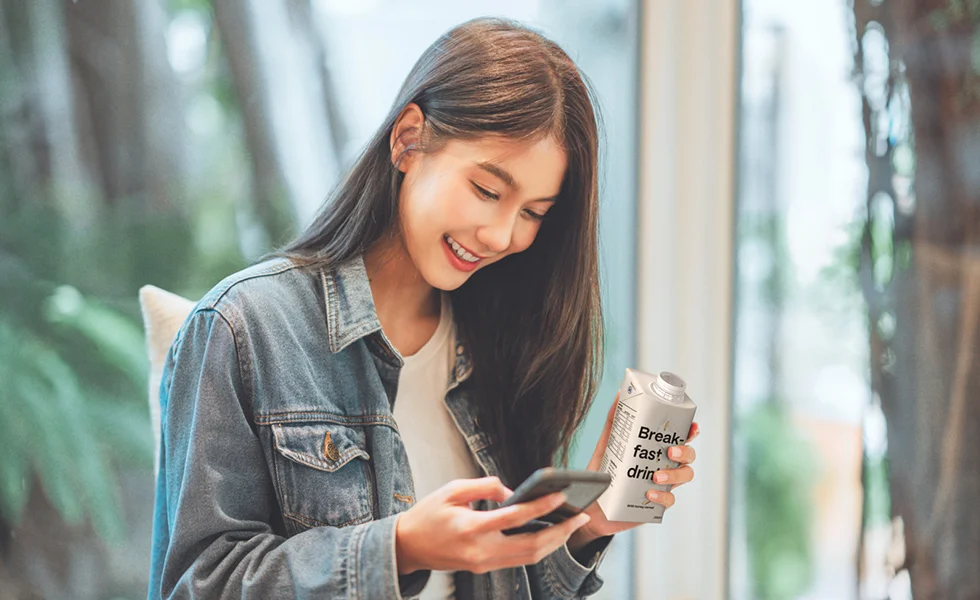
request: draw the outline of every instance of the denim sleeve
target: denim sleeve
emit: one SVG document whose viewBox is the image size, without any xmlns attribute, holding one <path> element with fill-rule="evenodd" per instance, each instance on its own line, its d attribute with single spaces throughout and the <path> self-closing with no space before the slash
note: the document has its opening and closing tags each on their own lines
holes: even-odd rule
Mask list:
<svg viewBox="0 0 980 600">
<path fill-rule="evenodd" d="M 544 558 L 536 564 L 527 566 L 529 579 L 533 592 L 533 597 L 538 598 L 570 600 L 584 598 L 597 592 L 602 586 L 604 582 L 597 572 L 599 566 L 607 551 L 613 536 L 609 535 L 596 539 L 576 553 L 587 558 L 582 562 L 574 557 L 566 544 Z"/>
<path fill-rule="evenodd" d="M 163 416 L 161 460 L 156 492 L 149 598 L 396 598 L 418 595 L 428 580 L 430 571 L 420 571 L 399 578 L 396 565 L 395 528 L 398 515 L 344 528 L 316 527 L 286 539 L 272 530 L 280 511 L 259 438 L 249 420 L 248 374 L 242 370 L 239 354 L 248 343 L 233 319 L 214 309 L 201 308 L 189 318 L 167 360 L 161 390 Z"/>
</svg>

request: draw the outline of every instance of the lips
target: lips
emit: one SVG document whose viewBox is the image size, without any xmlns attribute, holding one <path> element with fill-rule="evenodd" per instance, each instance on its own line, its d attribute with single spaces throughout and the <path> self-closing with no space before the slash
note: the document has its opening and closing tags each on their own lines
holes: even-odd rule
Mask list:
<svg viewBox="0 0 980 600">
<path fill-rule="evenodd" d="M 442 245 L 448 260 L 453 267 L 462 272 L 471 272 L 477 268 L 481 261 L 480 259 L 473 262 L 466 260 L 458 255 L 458 254 L 451 244 L 452 237 L 444 236 Z"/>
<path fill-rule="evenodd" d="M 485 258 L 471 251 L 449 235 L 447 233 L 444 238 L 457 255 L 467 262 L 476 262 L 481 259 Z"/>
</svg>

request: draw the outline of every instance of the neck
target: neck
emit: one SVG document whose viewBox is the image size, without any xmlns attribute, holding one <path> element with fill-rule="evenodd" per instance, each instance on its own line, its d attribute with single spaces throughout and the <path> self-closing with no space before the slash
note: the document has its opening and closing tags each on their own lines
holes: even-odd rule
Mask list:
<svg viewBox="0 0 980 600">
<path fill-rule="evenodd" d="M 383 329 L 387 331 L 416 322 L 421 319 L 438 318 L 441 308 L 439 291 L 427 283 L 411 259 L 400 236 L 382 239 L 365 253 L 364 261 L 377 314 Z"/>
</svg>

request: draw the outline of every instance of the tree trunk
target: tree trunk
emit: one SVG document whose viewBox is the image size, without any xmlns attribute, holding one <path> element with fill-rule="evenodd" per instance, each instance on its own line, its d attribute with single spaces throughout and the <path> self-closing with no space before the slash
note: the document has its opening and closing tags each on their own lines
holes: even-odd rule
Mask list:
<svg viewBox="0 0 980 600">
<path fill-rule="evenodd" d="M 183 118 L 177 84 L 166 58 L 165 35 L 167 20 L 160 1 L 120 2 L 68 2 L 61 0 L 0 0 L 0 255 L 0 267 L 7 252 L 35 278 L 48 282 L 69 283 L 102 297 L 136 299 L 136 289 L 151 277 L 158 286 L 183 280 L 190 229 L 182 191 L 185 184 Z M 26 482 L 34 494 L 18 529 L 0 519 L 0 598 L 64 597 L 91 598 L 145 594 L 147 556 L 132 548 L 148 548 L 153 481 L 147 471 L 118 479 L 130 538 L 120 547 L 104 543 L 92 528 L 67 525 L 33 482 Z M 119 382 L 107 371 L 101 381 L 109 388 Z M 35 302 L 39 322 L 44 302 Z M 96 364 L 82 361 L 78 373 Z"/>
<path fill-rule="evenodd" d="M 52 211 L 60 220 L 77 225 L 58 236 L 52 237 L 47 262 L 53 266 L 65 261 L 67 267 L 77 266 L 79 233 L 97 225 L 101 206 L 92 175 L 84 165 L 75 128 L 74 90 L 72 85 L 64 19 L 58 0 L 42 0 L 26 3 L 9 0 L 0 0 L 0 74 L 3 84 L 0 94 L 0 103 L 4 108 L 0 113 L 0 172 L 8 177 L 0 193 L 0 212 L 6 221 L 30 211 Z"/>
<path fill-rule="evenodd" d="M 335 118 L 337 107 L 325 62 L 324 46 L 315 26 L 314 14 L 307 0 L 290 0 L 270 3 L 263 0 L 216 0 L 214 4 L 217 24 L 224 43 L 238 93 L 252 167 L 253 205 L 256 217 L 264 226 L 268 245 L 275 246 L 287 241 L 295 232 L 298 224 L 308 222 L 336 180 L 339 170 L 338 151 L 346 142 Z"/>
<path fill-rule="evenodd" d="M 154 274 L 159 285 L 178 285 L 183 276 L 183 261 L 192 251 L 186 186 L 188 168 L 185 162 L 187 137 L 178 82 L 168 62 L 165 33 L 168 22 L 161 0 L 137 2 L 63 2 L 75 95 L 76 126 L 86 166 L 108 208 L 99 224 L 121 247 L 84 249 L 98 257 L 105 269 L 127 274 L 121 278 L 117 275 L 104 282 L 103 292 L 133 295 L 148 273 Z M 161 256 L 154 241 L 162 242 L 171 252 Z M 72 273 L 65 273 L 65 278 L 71 282 Z"/>
<path fill-rule="evenodd" d="M 980 3 L 895 0 L 874 7 L 865 0 L 854 0 L 859 45 L 870 23 L 881 24 L 887 37 L 891 68 L 880 90 L 872 88 L 865 69 L 865 126 L 869 141 L 869 221 L 863 242 L 862 280 L 871 316 L 872 381 L 888 423 L 888 446 L 893 514 L 904 520 L 906 559 L 916 600 L 980 598 L 980 522 L 975 515 L 976 498 L 980 496 L 980 448 L 974 442 L 980 429 L 980 202 L 980 75 L 971 61 L 971 47 L 980 48 Z M 890 257 L 877 256 L 872 231 L 882 218 L 872 204 L 888 198 L 893 219 Z M 901 175 L 893 167 L 902 160 L 895 151 L 905 144 L 914 147 L 915 169 L 911 195 L 901 189 Z M 903 112 L 902 88 L 907 82 L 911 136 L 901 134 L 901 122 L 883 117 Z M 892 262 L 891 276 L 884 281 L 875 278 L 876 262 L 884 258 Z M 877 92 L 884 92 L 887 104 L 876 102 Z M 886 321 L 895 323 L 893 328 L 880 326 Z M 864 56 L 859 46 L 858 65 Z"/>
</svg>

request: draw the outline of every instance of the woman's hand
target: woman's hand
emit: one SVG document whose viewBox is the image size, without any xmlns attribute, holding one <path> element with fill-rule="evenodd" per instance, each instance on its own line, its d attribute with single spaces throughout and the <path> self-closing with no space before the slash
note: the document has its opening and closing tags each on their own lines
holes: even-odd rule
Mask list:
<svg viewBox="0 0 980 600">
<path fill-rule="evenodd" d="M 669 447 L 668 458 L 681 464 L 677 469 L 665 469 L 657 472 L 654 480 L 656 484 L 670 484 L 675 488 L 692 480 L 694 475 L 691 465 L 697 456 L 695 450 L 687 445 L 700 433 L 698 423 L 692 423 L 684 445 Z M 596 538 L 621 532 L 638 526 L 644 523 L 611 521 L 606 518 L 597 502 L 593 502 L 584 512 L 591 517 L 590 523 L 574 533 L 569 542 L 569 548 L 574 551 L 582 547 Z M 619 397 L 618 392 L 609 410 L 603 431 L 593 455 L 587 467 L 588 470 L 598 471 L 607 445 Z M 651 489 L 646 493 L 649 500 L 669 508 L 675 503 L 674 493 Z"/>
<path fill-rule="evenodd" d="M 399 574 L 407 574 L 420 569 L 447 570 L 465 570 L 477 573 L 536 563 L 566 543 L 571 535 L 589 520 L 589 515 L 583 514 L 536 532 L 511 535 L 502 534 L 502 530 L 520 526 L 533 519 L 546 515 L 564 503 L 564 493 L 556 492 L 531 501 L 489 511 L 478 511 L 471 508 L 469 503 L 482 499 L 490 499 L 501 502 L 514 493 L 496 477 L 454 480 L 431 493 L 399 516 L 396 526 L 396 555 Z"/>
</svg>

